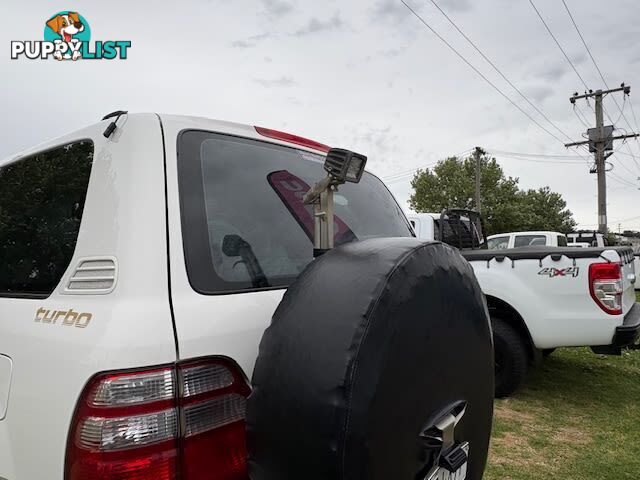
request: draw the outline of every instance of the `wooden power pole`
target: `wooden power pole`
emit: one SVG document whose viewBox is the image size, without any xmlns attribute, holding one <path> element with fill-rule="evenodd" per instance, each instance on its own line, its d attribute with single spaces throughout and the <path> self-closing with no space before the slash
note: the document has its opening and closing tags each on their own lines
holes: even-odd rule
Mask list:
<svg viewBox="0 0 640 480">
<path fill-rule="evenodd" d="M 594 153 L 595 165 L 595 170 L 591 173 L 597 173 L 598 197 L 598 217 L 599 233 L 607 234 L 606 164 L 606 160 L 613 152 L 613 144 L 614 140 L 638 137 L 640 134 L 631 134 L 614 136 L 613 133 L 615 126 L 611 125 L 604 126 L 603 111 L 603 99 L 606 94 L 622 91 L 628 95 L 630 91 L 630 86 L 623 85 L 619 88 L 604 90 L 590 91 L 582 95 L 575 94 L 570 98 L 570 102 L 574 105 L 576 100 L 585 98 L 595 97 L 595 113 L 596 127 L 588 129 L 588 140 L 565 144 L 565 147 L 573 147 L 588 144 L 590 153 Z"/>
<path fill-rule="evenodd" d="M 481 156 L 486 153 L 479 147 L 475 147 L 474 155 L 475 161 L 475 206 L 478 213 L 481 213 Z"/>
</svg>

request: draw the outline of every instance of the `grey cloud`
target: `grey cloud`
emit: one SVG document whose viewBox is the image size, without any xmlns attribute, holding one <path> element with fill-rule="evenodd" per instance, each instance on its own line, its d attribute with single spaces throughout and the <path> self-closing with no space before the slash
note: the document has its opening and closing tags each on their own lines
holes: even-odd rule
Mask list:
<svg viewBox="0 0 640 480">
<path fill-rule="evenodd" d="M 554 91 L 552 87 L 546 86 L 541 85 L 539 86 L 531 86 L 523 88 L 523 92 L 536 104 L 542 103 L 548 98 L 553 95 Z"/>
<path fill-rule="evenodd" d="M 373 7 L 373 16 L 377 19 L 390 20 L 394 22 L 399 22 L 407 18 L 410 14 L 409 10 L 398 0 L 381 0 Z"/>
<path fill-rule="evenodd" d="M 392 48 L 384 50 L 379 51 L 378 54 L 383 57 L 388 58 L 394 58 L 399 56 L 407 50 L 407 46 L 402 46 L 400 47 Z"/>
<path fill-rule="evenodd" d="M 255 35 L 242 40 L 238 40 L 231 42 L 231 46 L 235 48 L 252 48 L 256 46 L 261 41 L 271 37 L 273 35 L 269 33 L 262 33 L 264 34 Z"/>
<path fill-rule="evenodd" d="M 281 87 L 288 87 L 292 86 L 296 84 L 295 80 L 291 77 L 284 76 L 274 79 L 265 79 L 255 78 L 254 81 L 262 86 L 266 88 Z"/>
<path fill-rule="evenodd" d="M 583 51 L 578 52 L 580 53 L 574 53 L 569 55 L 569 56 L 572 60 L 573 63 L 577 65 L 583 64 L 587 59 L 587 53 Z"/>
<path fill-rule="evenodd" d="M 461 12 L 466 11 L 471 9 L 471 4 L 470 0 L 440 0 L 439 4 L 444 10 L 448 10 L 456 12 Z"/>
<path fill-rule="evenodd" d="M 353 139 L 353 144 L 361 146 L 367 149 L 371 149 L 376 158 L 381 159 L 399 151 L 399 137 L 392 130 L 391 126 L 381 127 L 383 128 L 364 125 L 346 128 L 351 132 Z"/>
<path fill-rule="evenodd" d="M 266 10 L 266 13 L 273 16 L 280 17 L 288 14 L 292 12 L 294 8 L 293 4 L 287 2 L 282 0 L 262 0 Z"/>
<path fill-rule="evenodd" d="M 557 63 L 558 64 L 551 64 L 545 63 L 541 68 L 537 69 L 535 73 L 540 77 L 546 80 L 553 81 L 560 79 L 566 72 L 566 70 L 570 66 Z"/>
<path fill-rule="evenodd" d="M 326 20 L 321 20 L 313 16 L 306 25 L 295 32 L 295 36 L 303 36 L 325 31 L 335 31 L 344 28 L 345 24 L 337 11 L 332 17 Z"/>
</svg>

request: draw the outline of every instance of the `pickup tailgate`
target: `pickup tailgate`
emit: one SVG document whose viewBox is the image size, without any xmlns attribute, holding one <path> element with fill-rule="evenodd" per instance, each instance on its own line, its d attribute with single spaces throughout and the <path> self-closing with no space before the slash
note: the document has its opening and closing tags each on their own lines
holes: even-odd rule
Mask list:
<svg viewBox="0 0 640 480">
<path fill-rule="evenodd" d="M 540 349 L 561 347 L 610 345 L 618 329 L 635 304 L 634 282 L 635 276 L 631 249 L 623 247 L 589 248 L 530 247 L 514 249 L 464 251 L 463 255 L 472 265 L 482 289 L 490 303 L 504 307 L 506 305 L 516 311 L 525 322 L 535 346 Z M 608 314 L 600 308 L 590 293 L 590 276 L 591 264 L 621 263 L 623 288 L 623 312 L 617 315 Z"/>
<path fill-rule="evenodd" d="M 632 249 L 628 248 L 616 248 L 622 265 L 623 283 L 623 313 L 626 315 L 633 307 L 636 302 L 635 289 L 636 281 L 636 275 L 634 261 L 634 255 Z"/>
</svg>

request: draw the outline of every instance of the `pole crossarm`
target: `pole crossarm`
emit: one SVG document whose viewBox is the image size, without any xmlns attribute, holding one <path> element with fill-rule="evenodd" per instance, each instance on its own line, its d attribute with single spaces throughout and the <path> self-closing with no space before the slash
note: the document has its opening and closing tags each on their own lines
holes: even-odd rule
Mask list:
<svg viewBox="0 0 640 480">
<path fill-rule="evenodd" d="M 640 134 L 629 134 L 627 135 L 620 135 L 611 137 L 611 140 L 618 140 L 630 138 L 635 138 L 640 136 Z M 588 144 L 590 143 L 590 140 L 584 140 L 586 141 L 574 142 L 565 144 L 565 147 L 570 148 L 568 147 L 573 147 Z"/>
<path fill-rule="evenodd" d="M 622 91 L 626 94 L 630 94 L 630 86 L 623 85 L 623 86 L 617 88 L 606 90 L 601 90 L 591 91 L 587 93 L 581 95 L 575 94 L 569 98 L 571 103 L 575 103 L 575 100 L 586 98 L 595 97 L 599 95 L 604 95 L 617 92 Z"/>
</svg>

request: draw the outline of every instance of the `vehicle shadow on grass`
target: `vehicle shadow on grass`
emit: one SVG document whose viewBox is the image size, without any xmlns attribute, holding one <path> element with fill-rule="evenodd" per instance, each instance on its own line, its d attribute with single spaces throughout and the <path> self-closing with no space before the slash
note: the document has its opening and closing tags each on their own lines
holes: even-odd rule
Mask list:
<svg viewBox="0 0 640 480">
<path fill-rule="evenodd" d="M 589 349 L 563 349 L 553 354 L 538 368 L 532 370 L 523 388 L 513 398 L 496 401 L 494 428 L 489 466 L 484 480 L 524 480 L 544 478 L 583 479 L 636 479 L 640 470 L 640 435 L 636 434 L 640 418 L 640 351 L 625 352 L 622 357 L 607 357 L 595 355 Z"/>
</svg>

